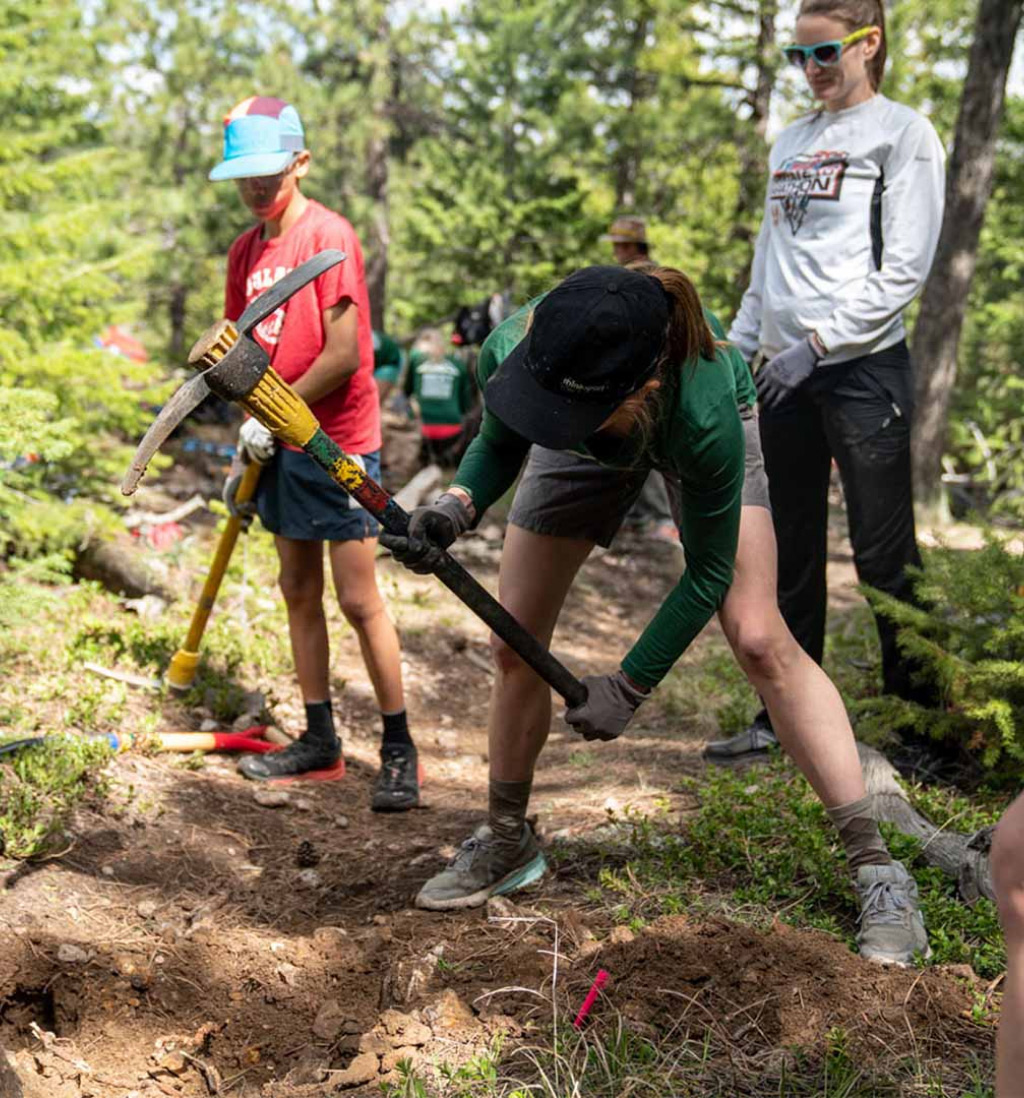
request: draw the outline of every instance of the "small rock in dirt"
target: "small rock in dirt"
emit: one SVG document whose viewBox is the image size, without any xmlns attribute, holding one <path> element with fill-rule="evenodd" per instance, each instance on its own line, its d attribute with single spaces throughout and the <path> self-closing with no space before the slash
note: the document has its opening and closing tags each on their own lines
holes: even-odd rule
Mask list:
<svg viewBox="0 0 1024 1098">
<path fill-rule="evenodd" d="M 315 809 L 315 803 L 311 799 L 304 797 L 297 797 L 294 802 L 294 807 L 301 812 L 313 812 Z"/>
<path fill-rule="evenodd" d="M 376 1079 L 379 1067 L 379 1060 L 377 1055 L 368 1052 L 357 1055 L 345 1069 L 333 1075 L 333 1086 L 338 1089 L 347 1089 L 366 1084 Z"/>
<path fill-rule="evenodd" d="M 447 944 L 442 942 L 434 946 L 423 956 L 414 960 L 400 960 L 392 968 L 389 981 L 392 1001 L 400 1004 L 412 1001 L 424 990 L 436 972 L 438 959 L 442 957 Z"/>
<path fill-rule="evenodd" d="M 232 730 L 236 732 L 243 732 L 250 728 L 259 724 L 259 713 L 245 712 L 235 719 L 232 725 Z"/>
<path fill-rule="evenodd" d="M 155 901 L 149 900 L 143 900 L 137 906 L 136 910 L 140 917 L 145 918 L 152 918 L 158 909 L 158 905 Z"/>
<path fill-rule="evenodd" d="M 499 920 L 505 920 L 522 917 L 522 911 L 512 902 L 501 896 L 496 895 L 489 898 L 486 905 L 488 919 Z"/>
<path fill-rule="evenodd" d="M 382 1057 L 381 1071 L 387 1073 L 395 1070 L 400 1062 L 405 1061 L 413 1066 L 418 1058 L 418 1049 L 410 1046 L 402 1046 L 391 1050 Z"/>
<path fill-rule="evenodd" d="M 59 946 L 57 954 L 58 961 L 71 964 L 80 964 L 88 962 L 89 958 L 88 952 L 80 947 L 69 943 L 64 943 Z"/>
<path fill-rule="evenodd" d="M 369 1032 L 360 1036 L 357 1050 L 361 1053 L 372 1053 L 376 1056 L 383 1056 L 391 1050 L 391 1044 L 383 1035 L 373 1032 Z"/>
<path fill-rule="evenodd" d="M 313 940 L 319 949 L 325 951 L 335 951 L 347 945 L 348 933 L 341 927 L 318 927 L 313 934 Z"/>
<path fill-rule="evenodd" d="M 162 1056 L 158 1061 L 158 1065 L 160 1069 L 169 1073 L 177 1075 L 184 1073 L 187 1069 L 187 1061 L 181 1052 L 175 1051 L 170 1051 Z"/>
<path fill-rule="evenodd" d="M 205 733 L 213 732 L 219 729 L 219 722 L 213 719 L 206 719 L 202 721 L 199 731 Z"/>
<path fill-rule="evenodd" d="M 333 999 L 328 999 L 320 1007 L 313 1024 L 313 1033 L 322 1040 L 333 1041 L 342 1033 L 342 1029 L 346 1019 L 342 1008 L 339 1002 Z"/>
<path fill-rule="evenodd" d="M 347 829 L 350 825 L 349 818 L 343 815 L 338 815 L 334 820 L 335 826 L 341 829 Z"/>
<path fill-rule="evenodd" d="M 429 1021 L 434 1032 L 473 1027 L 478 1024 L 472 1012 L 453 990 L 447 988 L 434 1004 L 424 1009 L 423 1014 L 425 1019 Z"/>
<path fill-rule="evenodd" d="M 293 1086 L 307 1086 L 322 1083 L 326 1077 L 328 1068 L 326 1063 L 316 1054 L 315 1050 L 309 1049 L 300 1055 L 298 1063 L 286 1075 L 284 1082 Z"/>
<path fill-rule="evenodd" d="M 277 966 L 276 971 L 277 975 L 287 986 L 292 987 L 296 986 L 297 978 L 301 970 L 296 966 L 287 962 L 283 962 Z"/>
<path fill-rule="evenodd" d="M 320 887 L 321 883 L 321 879 L 319 873 L 314 869 L 308 868 L 302 870 L 297 874 L 296 879 L 297 884 L 302 888 L 312 890 Z"/>
<path fill-rule="evenodd" d="M 631 943 L 635 940 L 635 936 L 629 928 L 624 926 L 617 926 L 610 933 L 607 940 L 609 944 L 627 944 Z"/>
<path fill-rule="evenodd" d="M 107 877 L 113 877 L 115 872 L 113 867 L 109 865 L 105 865 L 101 867 L 101 874 Z"/>
<path fill-rule="evenodd" d="M 283 790 L 270 789 L 259 786 L 254 790 L 253 799 L 259 806 L 270 808 L 278 808 L 286 806 L 291 803 L 291 796 L 287 791 Z"/>
</svg>

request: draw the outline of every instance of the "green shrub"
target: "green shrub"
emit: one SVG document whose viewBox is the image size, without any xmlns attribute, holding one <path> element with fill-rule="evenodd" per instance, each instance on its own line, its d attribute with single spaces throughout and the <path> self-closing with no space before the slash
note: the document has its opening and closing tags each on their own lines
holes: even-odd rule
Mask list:
<svg viewBox="0 0 1024 1098">
<path fill-rule="evenodd" d="M 959 747 L 992 779 L 1018 787 L 1024 779 L 1024 560 L 990 534 L 983 549 L 970 551 L 940 548 L 927 553 L 924 568 L 916 573 L 915 590 L 925 610 L 907 605 L 877 591 L 867 591 L 871 604 L 898 624 L 900 649 L 919 664 L 919 679 L 935 686 L 941 703 L 931 707 L 890 697 L 867 700 L 858 707 L 861 724 L 873 730 L 908 731 Z"/>
</svg>

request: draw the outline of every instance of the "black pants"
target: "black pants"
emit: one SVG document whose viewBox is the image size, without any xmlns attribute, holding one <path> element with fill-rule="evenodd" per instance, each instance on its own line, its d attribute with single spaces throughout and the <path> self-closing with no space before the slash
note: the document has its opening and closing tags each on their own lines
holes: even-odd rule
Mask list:
<svg viewBox="0 0 1024 1098">
<path fill-rule="evenodd" d="M 798 642 L 817 663 L 822 663 L 827 603 L 826 581 L 828 492 L 832 459 L 836 461 L 843 485 L 855 565 L 859 580 L 904 601 L 913 601 L 912 584 L 906 573 L 907 566 L 921 564 L 915 534 L 911 478 L 910 430 L 913 405 L 913 383 L 908 347 L 903 342 L 879 353 L 832 367 L 824 366 L 807 385 L 771 412 L 761 410 L 760 427 L 779 555 L 779 601 L 784 618 Z M 912 681 L 913 666 L 897 651 L 895 626 L 876 615 L 882 657 L 883 691 L 925 701 Z"/>
</svg>

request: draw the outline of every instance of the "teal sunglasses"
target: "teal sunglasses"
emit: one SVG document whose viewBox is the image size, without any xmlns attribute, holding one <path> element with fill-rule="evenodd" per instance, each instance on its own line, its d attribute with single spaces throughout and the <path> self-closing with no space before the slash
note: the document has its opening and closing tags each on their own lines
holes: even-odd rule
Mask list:
<svg viewBox="0 0 1024 1098">
<path fill-rule="evenodd" d="M 790 65 L 803 70 L 810 58 L 820 67 L 832 67 L 839 63 L 845 48 L 864 38 L 880 28 L 873 26 L 867 26 L 851 33 L 841 40 L 824 41 L 807 46 L 795 44 L 784 47 L 782 51 Z"/>
</svg>

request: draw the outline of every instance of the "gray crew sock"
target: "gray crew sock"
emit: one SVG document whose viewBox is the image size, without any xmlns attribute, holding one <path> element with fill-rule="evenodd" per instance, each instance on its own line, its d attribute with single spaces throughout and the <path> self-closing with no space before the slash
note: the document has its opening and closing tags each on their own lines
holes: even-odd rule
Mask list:
<svg viewBox="0 0 1024 1098">
<path fill-rule="evenodd" d="M 845 850 L 851 872 L 855 875 L 860 867 L 866 865 L 891 865 L 893 860 L 880 833 L 877 821 L 871 813 L 871 796 L 867 796 L 848 804 L 825 809 L 837 829 Z"/>
<path fill-rule="evenodd" d="M 521 837 L 532 786 L 532 777 L 525 781 L 504 781 L 492 778 L 489 782 L 489 824 L 495 840 L 502 845 L 517 846 Z"/>
</svg>

